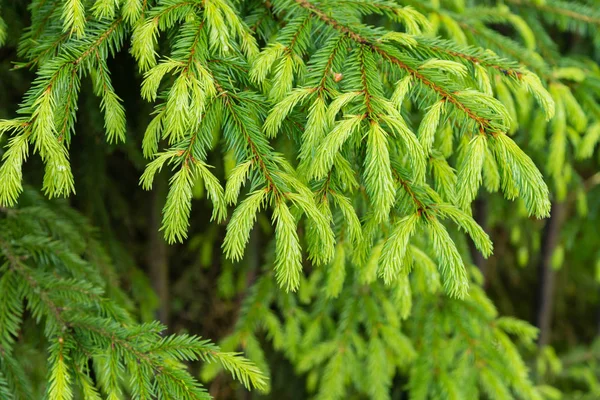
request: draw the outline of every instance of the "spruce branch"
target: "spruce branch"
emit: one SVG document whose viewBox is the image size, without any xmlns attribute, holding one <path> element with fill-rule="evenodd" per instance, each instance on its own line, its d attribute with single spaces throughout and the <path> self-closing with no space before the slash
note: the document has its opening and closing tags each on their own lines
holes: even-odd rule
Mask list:
<svg viewBox="0 0 600 400">
<path fill-rule="evenodd" d="M 551 0 L 543 2 L 532 1 L 528 0 L 508 0 L 508 2 L 517 6 L 528 7 L 536 9 L 543 13 L 549 13 L 564 17 L 585 23 L 596 25 L 600 25 L 600 16 L 597 11 L 583 4 L 575 4 L 562 1 Z"/>
<path fill-rule="evenodd" d="M 363 36 L 349 27 L 337 21 L 306 0 L 295 0 L 299 6 L 309 11 L 322 21 L 328 25 L 339 31 L 360 45 L 366 46 L 385 60 L 397 66 L 421 82 L 435 92 L 446 101 L 452 104 L 465 114 L 469 118 L 475 122 L 481 132 L 490 133 L 498 132 L 490 120 L 480 116 L 467 106 L 454 94 L 425 76 L 415 68 L 408 65 L 397 56 L 400 55 L 390 48 L 378 43 Z"/>
</svg>

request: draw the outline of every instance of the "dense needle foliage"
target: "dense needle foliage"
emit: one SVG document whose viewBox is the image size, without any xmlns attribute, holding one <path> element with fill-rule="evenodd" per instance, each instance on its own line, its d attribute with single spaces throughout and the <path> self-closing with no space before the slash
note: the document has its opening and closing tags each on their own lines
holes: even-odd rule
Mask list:
<svg viewBox="0 0 600 400">
<path fill-rule="evenodd" d="M 600 3 L 596 1 L 515 0 L 499 1 L 438 0 L 3 0 L 0 15 L 1 60 L 0 145 L 0 398 L 14 399 L 183 399 L 240 397 L 243 391 L 218 374 L 224 368 L 258 397 L 330 399 L 513 399 L 598 398 L 600 390 L 595 316 L 599 292 L 590 266 L 600 259 L 594 240 L 599 205 L 596 144 L 600 139 Z M 195 334 L 222 340 L 220 348 Z M 210 395 L 200 382 L 210 382 Z"/>
</svg>

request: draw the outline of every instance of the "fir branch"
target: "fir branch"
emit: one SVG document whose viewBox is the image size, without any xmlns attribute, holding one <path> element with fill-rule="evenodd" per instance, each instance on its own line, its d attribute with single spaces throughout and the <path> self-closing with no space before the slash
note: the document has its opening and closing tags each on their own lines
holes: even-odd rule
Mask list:
<svg viewBox="0 0 600 400">
<path fill-rule="evenodd" d="M 24 278 L 32 290 L 32 293 L 36 293 L 39 298 L 48 308 L 51 311 L 54 318 L 60 325 L 63 330 L 68 328 L 68 322 L 63 318 L 61 309 L 50 297 L 48 293 L 33 276 L 29 273 L 27 268 L 12 250 L 8 242 L 0 238 L 0 248 L 10 264 L 10 268 Z"/>
<path fill-rule="evenodd" d="M 600 25 L 600 17 L 595 10 L 582 4 L 576 4 L 553 0 L 543 2 L 539 2 L 526 0 L 508 0 L 508 2 L 518 6 L 533 8 L 545 13 L 551 13 L 566 17 L 574 20 L 595 25 Z"/>
<path fill-rule="evenodd" d="M 286 196 L 279 188 L 268 166 L 270 164 L 266 156 L 259 151 L 257 146 L 243 121 L 239 119 L 237 111 L 235 107 L 235 96 L 218 88 L 217 89 L 224 100 L 224 105 L 228 108 L 230 117 L 234 122 L 236 126 L 243 135 L 245 141 L 249 147 L 252 157 L 252 162 L 258 165 L 258 167 L 267 184 L 267 190 L 272 191 L 277 198 L 283 198 Z"/>
<path fill-rule="evenodd" d="M 491 122 L 487 119 L 479 116 L 472 110 L 459 100 L 457 96 L 447 90 L 426 77 L 416 69 L 406 64 L 382 45 L 375 42 L 363 36 L 349 27 L 333 19 L 307 0 L 294 0 L 298 5 L 308 10 L 323 22 L 344 34 L 357 43 L 368 47 L 374 52 L 380 55 L 385 60 L 395 65 L 404 70 L 435 92 L 446 101 L 454 105 L 477 124 L 481 132 L 493 134 L 497 131 L 492 127 Z"/>
<path fill-rule="evenodd" d="M 436 53 L 445 54 L 451 57 L 460 59 L 475 65 L 481 65 L 485 67 L 494 69 L 502 74 L 519 80 L 523 76 L 523 71 L 513 62 L 491 56 L 476 48 L 469 48 L 461 49 L 454 43 L 450 41 L 433 40 L 422 37 L 416 38 L 416 47 Z"/>
</svg>

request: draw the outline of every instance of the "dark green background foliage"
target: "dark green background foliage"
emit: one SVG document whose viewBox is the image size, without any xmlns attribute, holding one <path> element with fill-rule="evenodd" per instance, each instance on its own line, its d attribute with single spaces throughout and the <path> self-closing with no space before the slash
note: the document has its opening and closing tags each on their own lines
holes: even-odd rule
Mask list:
<svg viewBox="0 0 600 400">
<path fill-rule="evenodd" d="M 600 138 L 600 1 L 511 0 L 501 1 L 437 0 L 2 0 L 0 10 L 0 399 L 195 399 L 199 398 L 346 399 L 600 399 L 600 290 L 598 142 Z"/>
</svg>

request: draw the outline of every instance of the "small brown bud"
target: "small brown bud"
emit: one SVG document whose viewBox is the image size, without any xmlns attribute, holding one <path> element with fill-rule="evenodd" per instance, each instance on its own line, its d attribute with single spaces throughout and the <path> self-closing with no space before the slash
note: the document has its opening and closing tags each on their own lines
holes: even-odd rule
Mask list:
<svg viewBox="0 0 600 400">
<path fill-rule="evenodd" d="M 343 74 L 341 73 L 334 73 L 333 76 L 335 82 L 338 83 L 343 79 Z"/>
</svg>

